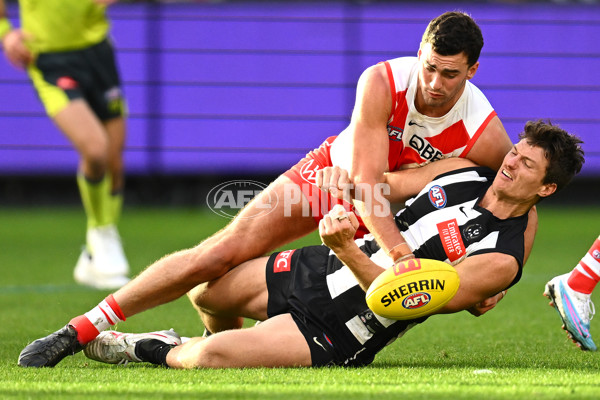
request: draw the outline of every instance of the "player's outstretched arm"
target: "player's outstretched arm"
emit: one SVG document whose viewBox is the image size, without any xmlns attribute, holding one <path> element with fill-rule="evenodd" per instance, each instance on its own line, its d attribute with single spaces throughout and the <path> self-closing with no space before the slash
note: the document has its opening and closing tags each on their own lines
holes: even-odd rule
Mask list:
<svg viewBox="0 0 600 400">
<path fill-rule="evenodd" d="M 349 177 L 354 186 L 354 204 L 366 226 L 386 252 L 390 252 L 403 240 L 394 223 L 389 203 L 383 196 L 381 184 L 384 180 L 383 174 L 388 170 L 389 137 L 387 130 L 387 124 L 392 108 L 392 91 L 384 64 L 378 64 L 367 69 L 361 76 L 358 83 L 355 104 L 350 124 L 343 134 L 348 136 L 351 145 L 349 157 L 349 161 L 340 166 L 347 168 Z"/>
<path fill-rule="evenodd" d="M 382 183 L 388 186 L 387 194 L 384 196 L 389 202 L 401 204 L 418 193 L 430 182 L 437 176 L 443 173 L 458 169 L 476 165 L 472 161 L 461 158 L 451 158 L 438 161 L 419 168 L 413 168 L 391 172 L 387 172 L 383 175 L 384 179 Z M 316 180 L 316 184 L 321 190 L 328 191 L 335 197 L 351 202 L 354 198 L 354 190 L 355 184 L 350 177 L 348 171 L 338 166 L 332 166 L 323 168 L 317 171 Z"/>
<path fill-rule="evenodd" d="M 423 188 L 437 176 L 446 172 L 462 168 L 470 167 L 476 165 L 472 161 L 461 158 L 450 158 L 431 163 L 419 168 L 412 168 L 393 172 L 389 172 L 384 175 L 385 182 L 389 187 L 389 194 L 385 197 L 392 203 L 403 203 L 420 192 Z"/>
<path fill-rule="evenodd" d="M 518 271 L 518 264 L 515 258 L 509 255 L 501 253 L 489 253 L 468 257 L 463 261 L 456 265 L 456 269 L 459 275 L 460 281 L 460 285 L 456 294 L 449 303 L 444 306 L 438 313 L 452 313 L 464 310 L 471 310 L 476 311 L 479 304 L 488 300 L 496 296 L 506 289 L 514 279 Z M 480 307 L 480 313 L 486 312 L 485 307 Z M 491 302 L 487 305 L 492 305 Z"/>
</svg>

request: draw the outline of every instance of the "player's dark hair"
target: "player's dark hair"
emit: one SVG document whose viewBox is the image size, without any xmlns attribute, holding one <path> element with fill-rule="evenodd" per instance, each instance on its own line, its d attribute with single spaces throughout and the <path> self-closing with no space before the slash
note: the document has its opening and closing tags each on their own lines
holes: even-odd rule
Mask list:
<svg viewBox="0 0 600 400">
<path fill-rule="evenodd" d="M 443 56 L 447 56 L 456 55 L 464 52 L 467 58 L 469 68 L 477 62 L 484 43 L 483 37 L 480 29 L 476 22 L 467 14 L 457 11 L 444 13 L 430 22 L 422 37 L 421 46 L 427 43 L 431 44 L 434 51 Z"/>
<path fill-rule="evenodd" d="M 567 132 L 556 125 L 552 125 L 550 121 L 537 120 L 527 122 L 523 131 L 519 136 L 520 139 L 525 139 L 528 144 L 542 148 L 548 161 L 548 165 L 543 182 L 545 184 L 553 183 L 557 185 L 556 191 L 558 191 L 568 184 L 575 175 L 579 173 L 585 161 L 584 156 L 584 152 L 580 146 L 583 142 L 580 138 Z"/>
</svg>

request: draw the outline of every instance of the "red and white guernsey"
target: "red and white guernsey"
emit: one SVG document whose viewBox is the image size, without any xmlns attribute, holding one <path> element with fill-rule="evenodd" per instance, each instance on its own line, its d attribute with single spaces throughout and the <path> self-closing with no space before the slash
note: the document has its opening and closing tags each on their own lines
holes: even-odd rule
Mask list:
<svg viewBox="0 0 600 400">
<path fill-rule="evenodd" d="M 490 121 L 496 114 L 490 103 L 479 89 L 468 81 L 462 95 L 452 109 L 442 117 L 431 117 L 423 115 L 416 110 L 414 103 L 417 86 L 419 63 L 417 57 L 403 57 L 384 62 L 387 72 L 393 103 L 387 127 L 389 138 L 388 171 L 393 171 L 406 168 L 420 166 L 440 159 L 454 157 L 465 157 Z M 321 205 L 321 207 L 312 207 L 312 214 L 318 222 L 333 204 L 341 203 L 316 187 L 316 171 L 324 167 L 336 165 L 349 170 L 352 141 L 352 134 L 347 128 L 337 136 L 326 139 L 320 147 L 312 151 L 298 163 L 284 174 L 300 186 L 302 191 L 311 204 Z M 357 237 L 361 237 L 367 230 L 361 222 Z M 324 195 L 330 198 L 321 199 Z"/>
<path fill-rule="evenodd" d="M 429 117 L 418 112 L 414 105 L 420 61 L 415 57 L 403 57 L 384 62 L 387 71 L 393 102 L 387 127 L 389 139 L 388 167 L 390 171 L 419 166 L 429 162 L 451 157 L 465 157 L 489 122 L 496 114 L 490 103 L 479 89 L 468 81 L 462 95 L 450 111 L 442 117 Z M 351 138 L 343 131 L 332 145 L 331 156 L 333 164 L 348 168 L 346 157 Z"/>
</svg>

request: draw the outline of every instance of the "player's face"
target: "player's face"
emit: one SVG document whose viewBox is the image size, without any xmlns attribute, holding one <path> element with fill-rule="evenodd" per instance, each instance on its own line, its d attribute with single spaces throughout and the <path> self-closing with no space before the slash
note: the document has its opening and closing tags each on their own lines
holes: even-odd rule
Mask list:
<svg viewBox="0 0 600 400">
<path fill-rule="evenodd" d="M 462 94 L 467 80 L 471 79 L 475 73 L 478 67 L 478 63 L 469 68 L 467 61 L 467 57 L 463 52 L 457 55 L 447 56 L 443 56 L 432 50 L 431 44 L 425 44 L 418 52 L 420 66 L 416 102 L 417 110 L 423 114 L 434 117 L 439 117 L 444 115 L 451 109 Z"/>
<path fill-rule="evenodd" d="M 551 184 L 543 184 L 543 180 L 545 176 L 548 163 L 543 150 L 539 147 L 528 144 L 525 140 L 522 140 L 514 146 L 505 157 L 496 177 L 494 181 L 494 187 L 497 193 L 516 202 L 527 203 L 533 201 L 533 203 L 537 202 L 537 196 L 545 197 L 553 192 L 555 185 Z"/>
</svg>

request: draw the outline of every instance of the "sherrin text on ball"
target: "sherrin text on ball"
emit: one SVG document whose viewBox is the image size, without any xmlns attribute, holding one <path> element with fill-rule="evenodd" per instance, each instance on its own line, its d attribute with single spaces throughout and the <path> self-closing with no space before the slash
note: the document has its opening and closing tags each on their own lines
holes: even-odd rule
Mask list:
<svg viewBox="0 0 600 400">
<path fill-rule="evenodd" d="M 429 315 L 438 310 L 450 301 L 457 291 L 460 283 L 459 277 L 455 269 L 449 264 L 436 260 L 415 258 L 398 263 L 386 270 L 373 281 L 366 294 L 367 304 L 372 311 L 378 315 L 387 318 L 401 320 L 417 318 Z"/>
</svg>

